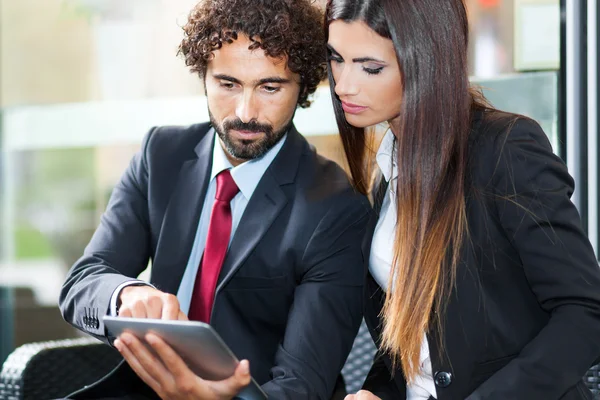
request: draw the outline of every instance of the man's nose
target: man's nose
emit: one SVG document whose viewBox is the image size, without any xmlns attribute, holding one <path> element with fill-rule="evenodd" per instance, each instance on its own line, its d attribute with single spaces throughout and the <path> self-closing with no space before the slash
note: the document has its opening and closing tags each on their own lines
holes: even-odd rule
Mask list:
<svg viewBox="0 0 600 400">
<path fill-rule="evenodd" d="M 244 94 L 240 100 L 236 108 L 236 115 L 243 123 L 247 123 L 253 120 L 258 119 L 258 112 L 259 108 L 254 94 L 249 92 Z"/>
</svg>

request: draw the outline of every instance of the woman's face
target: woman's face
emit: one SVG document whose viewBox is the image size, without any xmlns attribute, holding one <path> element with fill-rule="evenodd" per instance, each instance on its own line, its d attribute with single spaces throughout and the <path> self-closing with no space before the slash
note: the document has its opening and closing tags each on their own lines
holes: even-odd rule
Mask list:
<svg viewBox="0 0 600 400">
<path fill-rule="evenodd" d="M 347 22 L 336 20 L 329 25 L 329 32 L 328 49 L 331 68 L 335 83 L 335 92 L 342 102 L 342 106 L 348 123 L 359 128 L 369 127 L 388 120 L 393 125 L 394 120 L 400 113 L 402 97 L 402 80 L 393 42 L 389 39 L 383 38 L 361 21 Z"/>
</svg>

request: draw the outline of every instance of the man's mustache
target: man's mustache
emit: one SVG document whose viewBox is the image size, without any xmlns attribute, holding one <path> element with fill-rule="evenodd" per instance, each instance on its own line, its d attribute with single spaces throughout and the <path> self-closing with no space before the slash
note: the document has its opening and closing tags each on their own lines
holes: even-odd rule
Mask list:
<svg viewBox="0 0 600 400">
<path fill-rule="evenodd" d="M 225 131 L 234 130 L 241 131 L 245 131 L 258 133 L 259 132 L 263 132 L 267 135 L 272 134 L 273 130 L 272 126 L 265 124 L 261 124 L 255 121 L 251 121 L 247 123 L 245 123 L 238 119 L 234 120 L 228 121 L 223 122 L 223 127 Z"/>
</svg>

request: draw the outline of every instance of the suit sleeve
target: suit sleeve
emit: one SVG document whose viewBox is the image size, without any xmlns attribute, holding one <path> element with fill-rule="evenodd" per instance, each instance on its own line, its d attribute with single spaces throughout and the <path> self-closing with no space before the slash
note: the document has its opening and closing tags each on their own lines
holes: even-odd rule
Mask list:
<svg viewBox="0 0 600 400">
<path fill-rule="evenodd" d="M 508 135 L 499 136 L 495 145 L 498 163 L 494 166 L 493 180 L 497 209 L 501 225 L 519 254 L 527 280 L 541 307 L 549 316 L 548 324 L 522 350 L 518 356 L 479 387 L 467 400 L 492 399 L 534 399 L 544 392 L 544 398 L 559 398 L 581 380 L 586 371 L 593 365 L 600 355 L 600 270 L 592 248 L 582 228 L 579 214 L 570 198 L 575 185 L 565 165 L 553 152 L 546 136 L 539 126 L 531 120 L 520 119 Z"/>
<path fill-rule="evenodd" d="M 147 268 L 150 256 L 149 222 L 147 197 L 148 173 L 146 155 L 154 129 L 143 140 L 142 150 L 136 154 L 119 182 L 114 189 L 100 223 L 83 255 L 70 270 L 61 291 L 59 303 L 62 314 L 66 321 L 81 330 L 106 342 L 108 341 L 102 319 L 109 311 L 112 295 L 119 286 L 137 276 Z"/>
<path fill-rule="evenodd" d="M 305 267 L 305 273 L 295 291 L 294 300 L 287 322 L 285 337 L 276 354 L 275 365 L 271 370 L 272 380 L 263 385 L 263 389 L 271 399 L 330 399 L 336 380 L 350 351 L 362 319 L 362 293 L 364 277 L 361 243 L 369 213 L 370 207 L 366 199 L 353 194 L 347 197 L 346 204 L 340 202 L 333 204 L 316 228 L 305 250 L 302 263 Z"/>
</svg>

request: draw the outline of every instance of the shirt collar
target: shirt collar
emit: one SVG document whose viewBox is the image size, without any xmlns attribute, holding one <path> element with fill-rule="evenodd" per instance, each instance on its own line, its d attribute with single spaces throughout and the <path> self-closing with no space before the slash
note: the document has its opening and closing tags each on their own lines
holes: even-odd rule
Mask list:
<svg viewBox="0 0 600 400">
<path fill-rule="evenodd" d="M 391 129 L 388 129 L 383 138 L 376 155 L 376 161 L 386 181 L 390 182 L 390 179 L 396 179 L 398 175 L 396 155 L 395 146 L 396 146 L 395 137 Z"/>
<path fill-rule="evenodd" d="M 281 149 L 287 138 L 287 133 L 280 139 L 278 143 L 265 154 L 262 157 L 245 162 L 235 167 L 230 163 L 221 145 L 220 140 L 213 127 L 210 133 L 215 135 L 213 150 L 213 160 L 210 178 L 211 183 L 220 172 L 230 168 L 232 177 L 244 197 L 249 200 L 265 172 Z"/>
</svg>

